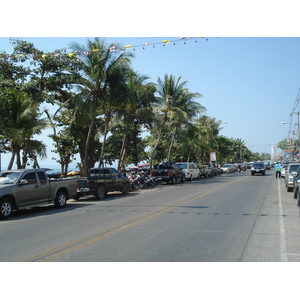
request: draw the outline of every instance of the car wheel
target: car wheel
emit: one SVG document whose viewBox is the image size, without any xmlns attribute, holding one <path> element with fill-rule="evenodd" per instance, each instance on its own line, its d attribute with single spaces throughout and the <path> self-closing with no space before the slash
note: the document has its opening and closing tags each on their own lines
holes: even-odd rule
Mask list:
<svg viewBox="0 0 300 300">
<path fill-rule="evenodd" d="M 296 192 L 298 191 L 294 189 L 294 199 L 297 199 L 297 195 L 298 193 Z"/>
<path fill-rule="evenodd" d="M 104 198 L 105 194 L 105 190 L 103 186 L 99 186 L 96 193 L 96 198 L 100 200 Z"/>
<path fill-rule="evenodd" d="M 183 175 L 181 179 L 181 182 L 184 183 L 185 181 L 185 175 Z M 192 177 L 191 176 L 191 178 L 192 178 Z"/>
<path fill-rule="evenodd" d="M 10 199 L 4 199 L 0 201 L 0 218 L 5 219 L 3 218 L 8 218 L 12 215 L 13 209 L 12 203 Z"/>
<path fill-rule="evenodd" d="M 54 204 L 55 204 L 55 207 L 60 208 L 64 207 L 66 205 L 67 201 L 67 197 L 65 192 L 61 191 L 59 191 L 56 196 Z"/>
<path fill-rule="evenodd" d="M 124 188 L 122 193 L 125 195 L 129 194 L 130 190 L 130 185 L 129 184 L 125 184 Z"/>
</svg>

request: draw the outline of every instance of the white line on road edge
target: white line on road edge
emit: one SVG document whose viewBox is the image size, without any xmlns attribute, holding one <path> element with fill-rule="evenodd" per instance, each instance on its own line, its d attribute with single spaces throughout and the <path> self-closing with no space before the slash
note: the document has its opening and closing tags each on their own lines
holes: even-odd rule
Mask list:
<svg viewBox="0 0 300 300">
<path fill-rule="evenodd" d="M 280 236 L 281 255 L 281 261 L 283 262 L 287 262 L 288 260 L 287 253 L 286 238 L 284 222 L 283 217 L 283 212 L 281 194 L 280 181 L 280 177 L 278 180 L 277 178 L 278 184 L 278 191 L 279 209 L 279 218 Z"/>
</svg>

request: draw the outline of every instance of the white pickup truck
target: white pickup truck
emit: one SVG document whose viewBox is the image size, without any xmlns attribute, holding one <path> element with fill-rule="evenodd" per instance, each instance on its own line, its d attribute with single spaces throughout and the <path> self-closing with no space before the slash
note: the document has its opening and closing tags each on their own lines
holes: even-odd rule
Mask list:
<svg viewBox="0 0 300 300">
<path fill-rule="evenodd" d="M 76 196 L 77 192 L 77 178 L 49 180 L 44 170 L 40 169 L 22 169 L 20 170 L 16 170 L 0 171 L 0 218 L 8 218 L 12 215 L 13 211 L 52 203 L 59 208 L 65 206 L 68 199 Z"/>
</svg>

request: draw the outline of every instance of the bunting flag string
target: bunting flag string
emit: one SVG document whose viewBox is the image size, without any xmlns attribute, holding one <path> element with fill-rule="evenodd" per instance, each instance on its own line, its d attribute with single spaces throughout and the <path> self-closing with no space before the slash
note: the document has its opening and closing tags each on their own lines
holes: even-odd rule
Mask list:
<svg viewBox="0 0 300 300">
<path fill-rule="evenodd" d="M 207 38 L 201 37 L 193 37 L 185 38 L 187 37 L 183 37 L 173 40 L 162 40 L 157 42 L 149 43 L 151 42 L 146 42 L 142 44 L 134 45 L 127 45 L 123 47 L 118 47 L 115 45 L 108 48 L 109 52 L 125 51 L 129 49 L 136 50 L 136 48 L 140 48 L 140 47 L 144 49 L 147 47 L 152 46 L 154 49 L 156 45 L 161 45 L 165 46 L 169 44 L 177 45 L 175 44 L 182 41 L 185 45 L 186 44 L 188 40 L 194 40 L 196 44 L 198 39 L 204 39 L 208 40 Z M 35 59 L 33 60 L 42 59 L 44 60 L 52 55 L 54 58 L 58 58 L 62 55 L 65 55 L 71 59 L 78 56 L 83 54 L 87 56 L 91 53 L 88 51 L 83 51 L 82 53 L 77 51 L 78 52 L 70 52 L 65 54 L 57 53 L 45 53 L 39 55 L 35 54 L 13 53 L 13 54 L 0 53 L 0 59 L 15 59 L 19 58 L 21 59 L 25 59 L 28 57 Z M 99 52 L 101 50 L 99 49 L 92 49 L 91 51 L 95 53 Z"/>
</svg>

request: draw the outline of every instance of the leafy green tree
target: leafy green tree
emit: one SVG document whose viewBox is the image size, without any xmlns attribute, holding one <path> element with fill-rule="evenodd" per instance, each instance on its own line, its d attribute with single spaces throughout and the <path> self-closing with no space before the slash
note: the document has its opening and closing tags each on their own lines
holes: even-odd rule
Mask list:
<svg viewBox="0 0 300 300">
<path fill-rule="evenodd" d="M 65 49 L 59 49 L 49 53 L 45 53 L 36 48 L 33 43 L 18 39 L 10 39 L 14 47 L 13 55 L 1 56 L 0 65 L 0 87 L 8 87 L 23 91 L 37 103 L 47 102 L 52 105 L 57 105 L 59 107 L 69 100 L 71 91 L 73 84 L 78 82 L 80 66 L 81 62 L 77 59 L 67 54 Z M 47 149 L 41 144 L 39 150 L 40 155 L 45 155 Z M 34 154 L 28 152 L 28 156 L 30 155 L 37 165 Z M 3 92 L 3 89 L 0 89 L 0 96 Z M 27 141 L 28 148 L 31 144 Z M 52 135 L 54 139 L 56 135 Z M 25 159 L 26 155 L 22 157 Z"/>
<path fill-rule="evenodd" d="M 172 141 L 171 139 L 170 149 L 172 149 L 176 132 L 182 123 L 183 122 L 188 119 L 188 113 L 192 111 L 188 110 L 193 106 L 197 108 L 197 110 L 201 108 L 201 106 L 196 104 L 196 102 L 192 102 L 192 99 L 201 95 L 197 93 L 191 94 L 185 87 L 187 83 L 186 81 L 181 82 L 181 76 L 177 79 L 172 75 L 165 75 L 163 79 L 158 78 L 158 104 L 154 105 L 154 109 L 155 117 L 154 122 L 156 129 L 156 142 L 152 150 L 150 160 L 150 164 L 152 167 L 152 161 L 154 157 L 156 151 L 160 143 L 165 129 L 165 125 L 169 125 L 173 123 L 175 130 L 172 130 L 171 133 Z M 168 157 L 170 157 L 171 150 L 169 150 Z"/>
<path fill-rule="evenodd" d="M 1 135 L 6 137 L 8 144 L 6 149 L 13 153 L 8 167 L 10 171 L 16 157 L 18 169 L 26 166 L 28 157 L 33 158 L 36 166 L 37 164 L 36 153 L 42 157 L 46 157 L 45 146 L 41 141 L 34 140 L 32 136 L 41 134 L 42 130 L 48 126 L 46 119 L 40 119 L 39 104 L 23 91 L 12 89 L 7 92 L 3 98 L 1 107 L 0 108 L 1 123 L 6 125 L 1 130 Z M 23 163 L 21 160 L 21 152 L 23 149 Z"/>
<path fill-rule="evenodd" d="M 180 94 L 182 94 L 178 98 L 175 105 L 178 107 L 178 110 L 170 121 L 171 125 L 173 128 L 171 135 L 171 141 L 168 154 L 168 160 L 170 160 L 171 153 L 174 143 L 176 137 L 179 129 L 184 125 L 182 124 L 187 124 L 192 121 L 194 117 L 205 111 L 205 108 L 197 102 L 192 100 L 202 96 L 201 94 L 197 93 L 191 93 L 188 89 L 184 88 Z"/>
<path fill-rule="evenodd" d="M 102 164 L 104 152 L 105 143 L 112 115 L 119 101 L 122 101 L 122 89 L 124 86 L 124 77 L 130 62 L 131 55 L 126 52 L 122 51 L 118 45 L 114 44 L 107 46 L 99 38 L 95 38 L 94 41 L 88 40 L 87 46 L 81 46 L 78 44 L 73 44 L 72 47 L 78 53 L 80 53 L 79 57 L 83 63 L 82 70 L 82 75 L 80 88 L 81 90 L 81 94 L 88 103 L 89 124 L 86 139 L 83 166 L 84 174 L 86 175 L 89 167 L 88 160 L 90 149 L 90 144 L 95 135 L 94 128 L 95 123 L 98 116 L 103 115 L 105 127 L 104 130 L 104 140 L 100 155 L 100 164 Z M 111 51 L 112 47 L 115 51 Z"/>
<path fill-rule="evenodd" d="M 129 75 L 128 82 L 128 87 L 127 92 L 124 96 L 124 100 L 117 111 L 117 115 L 120 120 L 124 125 L 124 134 L 122 140 L 122 145 L 120 153 L 119 160 L 118 169 L 120 169 L 126 157 L 126 152 L 128 152 L 128 147 L 131 139 L 137 142 L 138 137 L 141 133 L 143 126 L 147 126 L 153 119 L 153 114 L 152 105 L 156 100 L 154 93 L 156 89 L 154 83 L 147 83 L 148 77 L 140 75 L 132 70 Z"/>
<path fill-rule="evenodd" d="M 216 119 L 205 115 L 204 115 L 197 119 L 196 122 L 197 131 L 198 133 L 197 138 L 199 139 L 200 145 L 198 151 L 198 161 L 207 162 L 209 158 L 209 153 L 212 151 L 217 151 L 218 146 L 217 141 L 217 137 L 219 134 L 221 121 L 216 121 Z"/>
</svg>

